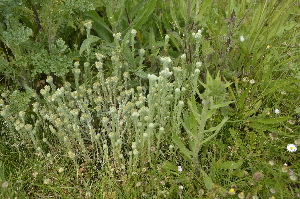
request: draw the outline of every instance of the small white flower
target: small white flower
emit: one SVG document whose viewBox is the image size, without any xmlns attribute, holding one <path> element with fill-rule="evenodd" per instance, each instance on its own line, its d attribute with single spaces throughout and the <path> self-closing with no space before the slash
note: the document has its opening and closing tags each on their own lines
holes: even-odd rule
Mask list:
<svg viewBox="0 0 300 199">
<path fill-rule="evenodd" d="M 132 29 L 131 32 L 132 35 L 133 33 L 134 37 L 137 33 L 138 32 L 134 29 Z"/>
<path fill-rule="evenodd" d="M 182 172 L 182 167 L 180 166 L 178 166 L 178 171 L 181 172 Z"/>
<path fill-rule="evenodd" d="M 144 55 L 145 54 L 145 50 L 142 48 L 143 49 L 139 49 L 141 50 L 139 51 L 141 55 Z"/>
<path fill-rule="evenodd" d="M 60 167 L 58 170 L 59 173 L 62 173 L 64 170 L 64 168 Z"/>
<path fill-rule="evenodd" d="M 184 188 L 181 184 L 178 188 L 182 190 L 184 189 Z"/>
<path fill-rule="evenodd" d="M 91 29 L 92 27 L 92 23 L 93 22 L 89 21 L 83 25 L 88 29 Z"/>
<path fill-rule="evenodd" d="M 202 62 L 197 62 L 196 64 L 196 68 L 201 68 L 202 64 Z"/>
<path fill-rule="evenodd" d="M 279 114 L 280 112 L 280 110 L 279 109 L 275 109 L 275 114 Z"/>
<path fill-rule="evenodd" d="M 288 144 L 287 146 L 287 150 L 290 152 L 296 152 L 297 151 L 297 147 L 293 144 Z"/>
<path fill-rule="evenodd" d="M 291 175 L 290 178 L 292 181 L 297 181 L 297 176 L 293 175 Z"/>
<path fill-rule="evenodd" d="M 202 31 L 200 30 L 199 29 L 197 33 L 192 33 L 192 35 L 195 39 L 199 39 L 203 36 L 201 35 Z"/>
<path fill-rule="evenodd" d="M 249 84 L 254 84 L 255 82 L 254 78 L 253 80 L 252 78 L 249 82 L 251 83 Z"/>
<path fill-rule="evenodd" d="M 121 40 L 121 33 L 115 33 L 117 34 L 113 34 L 113 37 L 117 40 Z"/>
<path fill-rule="evenodd" d="M 240 41 L 243 42 L 244 42 L 245 38 L 244 40 L 243 34 L 241 37 L 240 35 Z"/>
<path fill-rule="evenodd" d="M 181 57 L 181 59 L 185 60 L 186 58 L 186 54 L 182 54 Z"/>
</svg>

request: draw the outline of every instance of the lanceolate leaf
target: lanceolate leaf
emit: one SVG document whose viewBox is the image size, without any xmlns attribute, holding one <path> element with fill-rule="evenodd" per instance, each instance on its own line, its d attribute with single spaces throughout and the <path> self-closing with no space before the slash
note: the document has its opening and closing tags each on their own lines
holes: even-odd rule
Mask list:
<svg viewBox="0 0 300 199">
<path fill-rule="evenodd" d="M 187 158 L 191 160 L 191 156 L 193 153 L 188 149 L 186 147 L 179 137 L 178 136 L 174 134 L 172 137 L 173 142 L 177 145 L 180 150 Z"/>
<path fill-rule="evenodd" d="M 80 52 L 79 53 L 81 57 L 82 52 L 86 50 L 89 46 L 90 44 L 95 42 L 99 40 L 101 38 L 91 35 L 90 37 L 84 40 L 80 48 Z"/>
<path fill-rule="evenodd" d="M 255 119 L 257 120 L 250 119 L 249 121 L 257 122 L 265 124 L 275 124 L 283 122 L 286 122 L 290 117 L 288 116 L 286 117 L 282 117 L 267 119 Z"/>
<path fill-rule="evenodd" d="M 219 166 L 221 169 L 236 169 L 240 167 L 243 163 L 243 161 L 241 158 L 240 160 L 236 162 L 232 161 L 229 161 L 221 163 Z"/>
<path fill-rule="evenodd" d="M 205 177 L 203 179 L 205 186 L 208 190 L 213 188 L 212 187 L 213 182 L 211 178 L 207 175 L 205 175 Z"/>
<path fill-rule="evenodd" d="M 148 20 L 148 18 L 152 13 L 155 9 L 156 5 L 156 0 L 151 0 L 144 4 L 144 5 L 139 12 L 136 17 L 133 21 L 133 28 L 136 29 L 137 29 Z"/>
<path fill-rule="evenodd" d="M 124 31 L 126 35 L 125 34 L 124 40 L 128 40 L 131 33 L 130 34 L 132 28 L 133 29 L 138 30 L 142 24 L 143 25 L 148 19 L 148 18 L 152 13 L 155 9 L 156 5 L 156 0 L 150 0 L 143 5 L 140 10 L 137 14 L 129 27 Z"/>
<path fill-rule="evenodd" d="M 92 28 L 97 32 L 98 36 L 105 40 L 106 41 L 110 43 L 112 40 L 110 35 L 112 35 L 112 32 L 109 27 L 104 21 L 98 14 L 96 11 L 92 10 L 85 12 L 85 16 L 90 19 L 94 21 L 93 22 Z"/>
</svg>

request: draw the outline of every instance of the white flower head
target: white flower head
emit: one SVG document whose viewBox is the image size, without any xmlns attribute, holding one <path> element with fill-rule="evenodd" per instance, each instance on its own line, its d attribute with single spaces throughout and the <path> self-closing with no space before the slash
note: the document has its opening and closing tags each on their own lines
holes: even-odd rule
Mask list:
<svg viewBox="0 0 300 199">
<path fill-rule="evenodd" d="M 131 32 L 131 34 L 135 36 L 137 33 L 138 32 L 134 29 L 132 29 Z"/>
<path fill-rule="evenodd" d="M 274 113 L 275 111 L 275 114 L 279 114 L 280 112 L 280 110 L 279 109 L 275 109 Z"/>
<path fill-rule="evenodd" d="M 91 29 L 92 27 L 92 23 L 93 22 L 89 21 L 84 24 L 84 25 L 87 29 Z"/>
<path fill-rule="evenodd" d="M 202 62 L 197 62 L 196 64 L 196 68 L 201 68 L 202 64 Z"/>
<path fill-rule="evenodd" d="M 249 82 L 251 83 L 249 84 L 254 84 L 255 82 L 254 78 L 253 80 L 252 78 Z"/>
<path fill-rule="evenodd" d="M 178 166 L 178 171 L 181 172 L 182 172 L 182 167 L 180 166 Z"/>
<path fill-rule="evenodd" d="M 297 147 L 293 144 L 288 144 L 287 146 L 287 150 L 290 152 L 296 152 L 297 151 Z"/>
<path fill-rule="evenodd" d="M 145 53 L 145 51 L 142 47 L 139 52 L 140 52 L 141 55 L 144 55 Z"/>
<path fill-rule="evenodd" d="M 113 34 L 113 37 L 117 40 L 121 40 L 121 33 L 115 33 L 117 34 Z"/>
<path fill-rule="evenodd" d="M 197 33 L 192 33 L 192 35 L 195 39 L 199 39 L 203 36 L 201 35 L 202 31 L 200 30 L 199 29 Z"/>
<path fill-rule="evenodd" d="M 182 54 L 181 57 L 182 60 L 185 60 L 186 58 L 186 54 Z"/>
<path fill-rule="evenodd" d="M 243 34 L 241 37 L 240 35 L 240 41 L 243 42 L 244 42 L 245 38 L 244 40 Z"/>
</svg>

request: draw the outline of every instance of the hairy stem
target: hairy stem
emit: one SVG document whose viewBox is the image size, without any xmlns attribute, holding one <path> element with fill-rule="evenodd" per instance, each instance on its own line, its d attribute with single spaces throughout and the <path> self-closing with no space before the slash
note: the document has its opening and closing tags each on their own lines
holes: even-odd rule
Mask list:
<svg viewBox="0 0 300 199">
<path fill-rule="evenodd" d="M 199 124 L 198 134 L 195 142 L 195 146 L 193 152 L 193 162 L 195 170 L 195 172 L 198 176 L 200 173 L 200 167 L 199 163 L 198 156 L 200 149 L 201 145 L 200 144 L 202 141 L 204 136 L 204 132 L 205 126 L 207 119 L 207 113 L 209 106 L 209 98 L 210 97 L 206 96 L 203 101 L 203 106 L 202 110 L 201 117 Z"/>
</svg>

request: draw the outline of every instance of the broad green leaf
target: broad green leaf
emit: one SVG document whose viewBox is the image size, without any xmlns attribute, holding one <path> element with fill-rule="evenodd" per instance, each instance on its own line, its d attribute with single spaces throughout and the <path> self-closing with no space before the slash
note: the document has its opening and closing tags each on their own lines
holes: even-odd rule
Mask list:
<svg viewBox="0 0 300 199">
<path fill-rule="evenodd" d="M 98 36 L 105 40 L 106 41 L 110 43 L 112 40 L 111 38 L 112 32 L 109 27 L 104 21 L 98 14 L 95 10 L 91 10 L 84 13 L 85 17 L 86 17 L 92 20 L 93 21 L 92 28 L 97 32 Z"/>
<path fill-rule="evenodd" d="M 211 188 L 212 190 L 212 186 L 213 182 L 211 178 L 207 175 L 205 175 L 205 177 L 203 179 L 206 189 L 210 190 Z"/>
<path fill-rule="evenodd" d="M 123 45 L 123 47 L 124 51 L 123 51 L 126 58 L 130 64 L 131 66 L 131 68 L 136 68 L 136 65 L 135 60 L 133 56 L 132 52 L 128 45 Z"/>
<path fill-rule="evenodd" d="M 155 9 L 156 5 L 156 0 L 151 0 L 147 2 L 142 6 L 129 27 L 127 28 L 125 32 L 127 32 L 126 35 L 130 34 L 131 29 L 135 29 L 138 30 L 142 24 L 143 25 L 148 19 L 148 18 L 152 13 Z M 127 38 L 126 36 L 123 38 Z"/>
<path fill-rule="evenodd" d="M 168 170 L 174 171 L 178 171 L 178 167 L 172 163 L 168 161 L 166 161 L 162 164 L 162 168 Z"/>
<path fill-rule="evenodd" d="M 236 162 L 232 161 L 229 161 L 221 163 L 219 167 L 222 169 L 236 169 L 240 167 L 243 163 L 243 161 L 241 158 L 240 160 Z"/>
<path fill-rule="evenodd" d="M 80 54 L 81 57 L 82 52 L 86 50 L 90 45 L 91 44 L 99 40 L 100 38 L 96 36 L 90 35 L 90 37 L 84 40 L 80 48 L 79 54 Z"/>
</svg>

